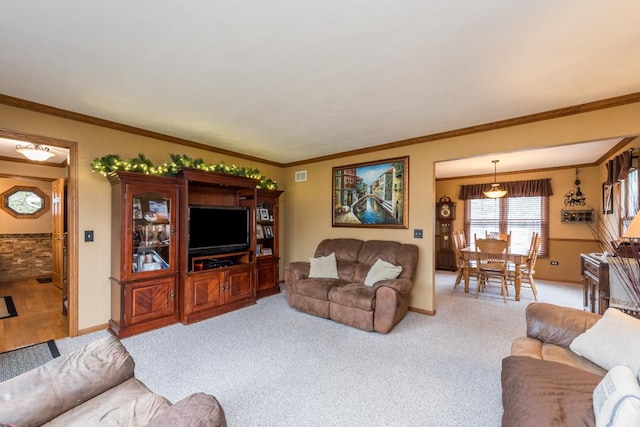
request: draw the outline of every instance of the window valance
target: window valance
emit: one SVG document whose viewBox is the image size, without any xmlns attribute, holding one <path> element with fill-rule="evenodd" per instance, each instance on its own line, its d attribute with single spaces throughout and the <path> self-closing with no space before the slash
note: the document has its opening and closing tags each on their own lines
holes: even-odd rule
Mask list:
<svg viewBox="0 0 640 427">
<path fill-rule="evenodd" d="M 530 180 L 506 182 L 500 184 L 502 188 L 507 190 L 507 195 L 504 197 L 522 197 L 549 196 L 553 195 L 551 184 L 551 178 L 546 179 Z M 459 200 L 478 199 L 488 198 L 482 193 L 487 190 L 490 184 L 474 184 L 470 185 L 462 185 L 460 191 L 459 196 Z"/>
<path fill-rule="evenodd" d="M 612 159 L 607 162 L 607 185 L 612 185 L 622 180 L 626 179 L 628 175 L 631 168 L 632 162 L 632 150 L 628 150 Z"/>
</svg>

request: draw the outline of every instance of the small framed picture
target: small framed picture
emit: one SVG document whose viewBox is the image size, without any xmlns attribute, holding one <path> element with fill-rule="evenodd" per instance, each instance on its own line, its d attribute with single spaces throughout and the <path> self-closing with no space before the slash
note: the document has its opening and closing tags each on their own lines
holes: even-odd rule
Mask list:
<svg viewBox="0 0 640 427">
<path fill-rule="evenodd" d="M 270 220 L 269 219 L 269 214 L 268 210 L 264 208 L 260 208 L 260 219 L 266 221 Z"/>
<path fill-rule="evenodd" d="M 259 239 L 264 239 L 265 235 L 264 234 L 263 226 L 261 224 L 257 224 L 256 227 L 256 238 Z"/>
<path fill-rule="evenodd" d="M 263 248 L 262 251 L 262 255 L 272 255 L 272 249 L 270 248 Z"/>
<path fill-rule="evenodd" d="M 272 238 L 273 236 L 273 230 L 271 226 L 264 226 L 264 233 L 267 238 Z"/>
</svg>

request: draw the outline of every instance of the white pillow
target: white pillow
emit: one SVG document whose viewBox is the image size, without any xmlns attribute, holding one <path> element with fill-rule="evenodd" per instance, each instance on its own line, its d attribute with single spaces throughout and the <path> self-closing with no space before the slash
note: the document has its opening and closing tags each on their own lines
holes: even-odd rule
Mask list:
<svg viewBox="0 0 640 427">
<path fill-rule="evenodd" d="M 628 366 L 620 365 L 611 369 L 594 390 L 593 395 L 593 405 L 596 422 L 596 427 L 605 426 L 614 426 L 618 427 L 627 426 L 636 426 L 640 425 L 640 387 L 637 379 L 632 370 Z"/>
<path fill-rule="evenodd" d="M 397 278 L 401 274 L 402 270 L 402 266 L 397 266 L 382 260 L 378 259 L 370 269 L 364 281 L 364 285 L 369 286 L 373 286 L 377 282 L 381 280 L 388 280 Z"/>
<path fill-rule="evenodd" d="M 618 365 L 628 365 L 637 376 L 640 369 L 640 320 L 613 308 L 608 308 L 602 317 L 589 329 L 575 338 L 570 345 L 571 350 L 605 369 L 609 370 Z"/>
<path fill-rule="evenodd" d="M 327 278 L 338 279 L 337 263 L 335 253 L 331 253 L 331 254 L 324 257 L 310 258 L 310 267 L 309 278 Z"/>
</svg>

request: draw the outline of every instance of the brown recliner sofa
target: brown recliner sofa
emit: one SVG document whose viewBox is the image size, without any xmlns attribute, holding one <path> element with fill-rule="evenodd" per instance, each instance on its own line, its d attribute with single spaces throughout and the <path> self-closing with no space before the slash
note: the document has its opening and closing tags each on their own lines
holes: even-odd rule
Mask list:
<svg viewBox="0 0 640 427">
<path fill-rule="evenodd" d="M 409 300 L 418 263 L 419 251 L 416 245 L 392 241 L 372 240 L 366 241 L 347 238 L 321 240 L 313 257 L 323 257 L 335 253 L 337 264 L 338 278 L 309 278 L 310 262 L 292 262 L 287 265 L 285 271 L 285 283 L 287 299 L 291 307 L 306 313 L 326 318 L 367 331 L 388 332 L 406 315 L 409 305 Z M 371 286 L 364 286 L 365 278 L 378 259 L 403 268 L 400 274 L 396 279 L 381 280 Z"/>
<path fill-rule="evenodd" d="M 527 336 L 516 338 L 512 344 L 511 355 L 502 360 L 502 397 L 504 412 L 501 426 L 535 427 L 542 426 L 595 426 L 595 419 L 592 401 L 593 391 L 608 371 L 573 352 L 569 347 L 575 338 L 593 326 L 602 316 L 576 309 L 545 303 L 530 303 L 526 309 Z"/>
<path fill-rule="evenodd" d="M 173 405 L 167 399 L 152 392 L 134 376 L 134 360 L 116 337 L 110 336 L 88 344 L 84 347 L 6 381 L 0 383 L 0 423 L 11 424 L 22 427 L 37 426 L 95 426 L 198 426 L 226 427 L 226 421 L 223 409 L 214 397 L 204 393 L 195 393 Z"/>
</svg>

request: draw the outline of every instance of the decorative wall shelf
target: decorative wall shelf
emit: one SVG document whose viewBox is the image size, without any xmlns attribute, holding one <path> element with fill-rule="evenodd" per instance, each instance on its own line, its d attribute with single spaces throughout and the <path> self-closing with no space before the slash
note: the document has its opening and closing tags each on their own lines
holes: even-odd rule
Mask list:
<svg viewBox="0 0 640 427">
<path fill-rule="evenodd" d="M 589 223 L 593 222 L 593 209 L 583 210 L 572 210 L 562 209 L 561 212 L 561 223 Z"/>
</svg>

